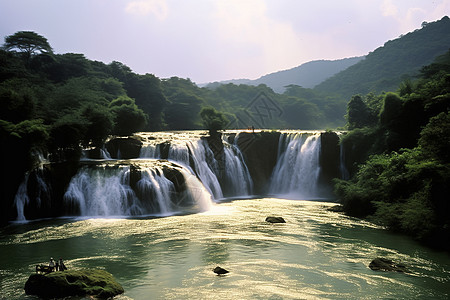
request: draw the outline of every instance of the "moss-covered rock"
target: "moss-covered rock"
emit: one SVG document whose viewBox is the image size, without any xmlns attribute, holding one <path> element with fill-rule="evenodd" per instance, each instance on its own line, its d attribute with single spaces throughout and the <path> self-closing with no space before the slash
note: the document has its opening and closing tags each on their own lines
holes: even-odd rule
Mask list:
<svg viewBox="0 0 450 300">
<path fill-rule="evenodd" d="M 53 272 L 46 275 L 36 274 L 31 274 L 25 285 L 25 292 L 29 295 L 36 295 L 43 298 L 61 298 L 71 296 L 93 296 L 101 298 L 108 298 L 123 293 L 124 289 L 122 287 L 114 278 L 111 274 L 103 270 L 91 269 L 83 269 L 79 270 L 73 270 L 58 272 Z"/>
<path fill-rule="evenodd" d="M 112 139 L 106 143 L 106 148 L 110 154 L 112 158 L 117 159 L 117 158 L 126 159 L 139 158 L 140 152 L 142 146 L 142 142 L 138 138 L 133 136 L 134 137 L 119 137 Z"/>
</svg>

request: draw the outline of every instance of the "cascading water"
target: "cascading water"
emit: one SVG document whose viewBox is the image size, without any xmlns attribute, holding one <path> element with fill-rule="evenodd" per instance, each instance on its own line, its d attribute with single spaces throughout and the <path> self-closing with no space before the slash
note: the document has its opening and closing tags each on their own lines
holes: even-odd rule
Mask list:
<svg viewBox="0 0 450 300">
<path fill-rule="evenodd" d="M 196 141 L 191 141 L 187 142 L 187 146 L 191 155 L 193 163 L 193 171 L 215 199 L 223 198 L 223 194 L 222 189 L 217 176 L 218 172 L 218 164 L 214 157 L 213 151 L 209 148 L 207 143 L 203 140 L 198 140 Z M 181 156 L 179 155 L 175 156 L 169 157 L 169 159 L 173 158 L 175 159 Z M 185 152 L 183 150 L 181 157 L 184 157 Z"/>
<path fill-rule="evenodd" d="M 24 213 L 24 209 L 25 207 L 30 201 L 28 194 L 28 190 L 27 187 L 28 183 L 29 173 L 26 173 L 23 181 L 20 185 L 15 196 L 14 203 L 16 207 L 17 213 L 17 221 L 25 221 L 26 219 Z"/>
<path fill-rule="evenodd" d="M 160 156 L 160 154 L 159 145 L 148 144 L 140 149 L 140 157 L 143 158 L 159 158 Z"/>
<path fill-rule="evenodd" d="M 73 177 L 64 196 L 65 201 L 69 207 L 77 207 L 79 211 L 78 214 L 82 216 L 87 216 L 138 215 L 143 214 L 134 193 L 129 185 L 129 167 L 110 167 L 101 165 L 93 168 L 84 167 Z"/>
<path fill-rule="evenodd" d="M 200 211 L 208 210 L 211 200 L 211 196 L 205 189 L 195 176 L 181 166 L 166 165 L 162 162 L 152 161 L 145 161 L 151 165 L 142 165 L 136 170 L 131 170 L 130 166 L 122 165 L 118 166 L 100 165 L 83 167 L 72 179 L 64 196 L 66 205 L 75 215 L 88 216 L 127 216 L 150 215 L 170 215 L 188 207 Z M 182 176 L 182 182 L 178 182 L 176 178 L 166 177 L 163 167 L 178 173 Z M 133 185 L 131 178 L 133 172 L 140 177 Z M 175 186 L 175 182 L 180 186 Z"/>
<path fill-rule="evenodd" d="M 28 175 L 18 189 L 15 201 L 17 220 L 24 220 L 29 217 L 34 218 L 59 215 L 104 216 L 169 215 L 176 212 L 189 210 L 204 211 L 211 203 L 211 198 L 216 200 L 228 197 L 245 197 L 253 194 L 253 182 L 241 151 L 238 146 L 239 132 L 225 134 L 222 141 L 206 138 L 203 132 L 165 132 L 161 133 L 142 133 L 140 140 L 144 141 L 139 158 L 126 161 L 111 158 L 107 153 L 103 153 L 104 160 L 92 159 L 81 160 L 83 167 L 71 178 L 64 196 L 64 204 L 57 199 L 49 200 L 52 196 L 45 196 L 42 207 L 40 196 L 52 190 L 46 184 L 45 180 L 52 182 L 51 177 L 40 180 L 39 176 L 31 175 L 28 184 Z M 311 199 L 319 197 L 318 188 L 319 175 L 320 133 L 293 132 L 295 133 L 281 133 L 278 145 L 278 156 L 269 181 L 268 194 L 300 199 Z M 175 178 L 167 170 L 175 167 L 183 179 Z M 157 160 L 163 158 L 168 160 Z"/>
<path fill-rule="evenodd" d="M 27 206 L 29 210 L 35 210 L 41 208 L 43 205 L 43 201 L 50 198 L 49 194 L 50 190 L 48 183 L 44 180 L 43 175 L 44 172 L 41 164 L 39 167 L 32 172 L 27 172 L 24 177 L 24 179 L 20 185 L 16 193 L 14 200 L 14 204 L 16 208 L 17 216 L 16 221 L 26 221 L 25 212 Z M 30 180 L 31 178 L 31 185 L 33 186 L 31 190 L 29 190 Z"/>
<path fill-rule="evenodd" d="M 175 188 L 173 182 L 172 182 L 164 176 L 162 171 L 160 168 L 152 169 L 147 168 L 141 172 L 142 177 L 137 183 L 137 188 L 141 195 L 142 203 L 149 204 L 151 211 L 155 210 L 154 206 L 158 206 L 157 208 L 162 215 L 166 215 L 172 212 L 172 206 L 170 200 L 175 192 Z"/>
<path fill-rule="evenodd" d="M 300 133 L 283 133 L 280 138 L 277 163 L 272 174 L 269 193 L 275 195 L 283 195 L 290 198 L 294 197 L 298 199 L 310 199 L 318 197 L 318 182 L 320 171 L 319 161 L 320 147 L 320 134 Z"/>
<path fill-rule="evenodd" d="M 344 147 L 342 141 L 340 144 L 340 163 L 339 168 L 340 166 L 341 179 L 348 180 L 350 177 L 349 171 L 347 170 L 345 162 L 345 152 Z"/>
<path fill-rule="evenodd" d="M 245 163 L 241 152 L 236 145 L 224 142 L 225 166 L 225 179 L 227 186 L 229 186 L 232 194 L 242 196 L 246 195 L 250 195 L 252 192 L 253 183 L 247 167 Z"/>
<path fill-rule="evenodd" d="M 238 147 L 223 140 L 224 150 L 224 162 L 222 167 L 216 159 L 207 141 L 196 136 L 192 137 L 187 136 L 183 136 L 181 140 L 171 140 L 170 146 L 167 157 L 171 161 L 173 161 L 183 165 L 189 169 L 191 173 L 196 175 L 215 199 L 220 199 L 224 197 L 224 190 L 226 190 L 226 196 L 247 196 L 251 194 L 253 184 L 241 152 Z M 142 147 L 140 154 L 140 158 L 161 158 L 161 144 L 156 144 L 154 141 Z"/>
</svg>

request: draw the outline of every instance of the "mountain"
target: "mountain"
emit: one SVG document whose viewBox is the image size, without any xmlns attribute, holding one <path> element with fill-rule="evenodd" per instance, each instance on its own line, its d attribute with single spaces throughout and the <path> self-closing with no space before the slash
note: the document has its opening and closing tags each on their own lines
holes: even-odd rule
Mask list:
<svg viewBox="0 0 450 300">
<path fill-rule="evenodd" d="M 365 57 L 354 57 L 335 60 L 320 60 L 308 62 L 294 68 L 265 75 L 255 80 L 245 79 L 230 80 L 206 84 L 206 87 L 211 88 L 215 88 L 220 85 L 231 83 L 239 85 L 240 84 L 252 85 L 257 86 L 264 83 L 278 93 L 283 93 L 285 89 L 285 86 L 293 84 L 301 86 L 305 88 L 312 88 L 325 80 L 341 71 L 346 69 L 362 60 Z"/>
<path fill-rule="evenodd" d="M 424 66 L 432 63 L 437 56 L 445 53 L 450 48 L 450 19 L 446 16 L 439 21 L 422 24 L 422 28 L 409 33 L 394 40 L 389 41 L 366 56 L 366 58 L 317 85 L 314 89 L 324 92 L 336 93 L 348 98 L 355 94 L 366 94 L 370 92 L 378 93 L 385 91 L 393 91 L 397 90 L 400 83 L 406 79 L 413 78 L 418 75 L 419 70 Z"/>
</svg>

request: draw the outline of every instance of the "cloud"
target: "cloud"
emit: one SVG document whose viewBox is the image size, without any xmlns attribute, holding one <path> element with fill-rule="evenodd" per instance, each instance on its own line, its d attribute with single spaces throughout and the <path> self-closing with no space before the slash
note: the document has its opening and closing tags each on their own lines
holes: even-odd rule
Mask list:
<svg viewBox="0 0 450 300">
<path fill-rule="evenodd" d="M 393 4 L 391 0 L 384 0 L 380 8 L 383 16 L 387 17 L 388 16 L 397 16 L 398 12 L 398 11 L 397 7 Z"/>
<path fill-rule="evenodd" d="M 234 0 L 218 1 L 214 15 L 215 24 L 219 40 L 223 43 L 227 50 L 226 55 L 240 61 L 233 66 L 238 66 L 242 70 L 247 70 L 246 73 L 251 76 L 259 76 L 269 71 L 291 67 L 294 61 L 298 61 L 299 53 L 299 49 L 303 48 L 300 38 L 293 29 L 291 25 L 283 21 L 270 18 L 267 14 L 267 7 L 265 2 L 260 0 L 249 0 L 245 1 Z"/>
<path fill-rule="evenodd" d="M 126 12 L 130 14 L 145 16 L 151 13 L 156 16 L 159 20 L 163 20 L 167 18 L 168 12 L 168 6 L 165 0 L 142 0 L 140 1 L 133 1 L 128 3 L 125 9 Z"/>
</svg>

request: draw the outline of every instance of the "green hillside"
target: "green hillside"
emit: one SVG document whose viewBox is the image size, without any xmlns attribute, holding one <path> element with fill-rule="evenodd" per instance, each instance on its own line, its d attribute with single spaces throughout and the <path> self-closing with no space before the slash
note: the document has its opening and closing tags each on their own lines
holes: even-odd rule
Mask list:
<svg viewBox="0 0 450 300">
<path fill-rule="evenodd" d="M 211 83 L 205 86 L 211 88 L 216 88 L 221 85 L 232 83 L 237 85 L 241 84 L 257 86 L 261 84 L 265 84 L 277 93 L 283 93 L 288 85 L 297 85 L 306 88 L 312 88 L 327 79 L 343 70 L 344 70 L 362 60 L 365 57 L 353 57 L 336 60 L 321 60 L 311 61 L 290 69 L 280 71 L 268 74 L 254 80 L 246 79 L 237 79 Z"/>
<path fill-rule="evenodd" d="M 414 31 L 398 38 L 387 42 L 383 46 L 368 54 L 365 59 L 316 86 L 315 89 L 324 92 L 336 93 L 348 98 L 355 94 L 365 94 L 372 92 L 395 91 L 400 83 L 406 79 L 416 77 L 420 68 L 433 62 L 436 57 L 446 52 L 450 47 L 450 19 L 446 16 L 439 21 L 422 24 L 422 28 Z"/>
<path fill-rule="evenodd" d="M 349 172 L 349 180 L 335 180 L 335 191 L 343 206 L 344 211 L 354 216 L 364 217 L 389 229 L 408 234 L 421 241 L 440 248 L 450 250 L 450 207 L 449 203 L 450 181 L 450 50 L 440 56 L 431 64 L 422 68 L 416 80 L 402 84 L 396 93 L 390 92 L 385 94 L 364 96 L 355 95 L 348 104 L 347 117 L 347 126 L 349 130 L 340 141 L 343 152 L 343 162 Z"/>
</svg>

